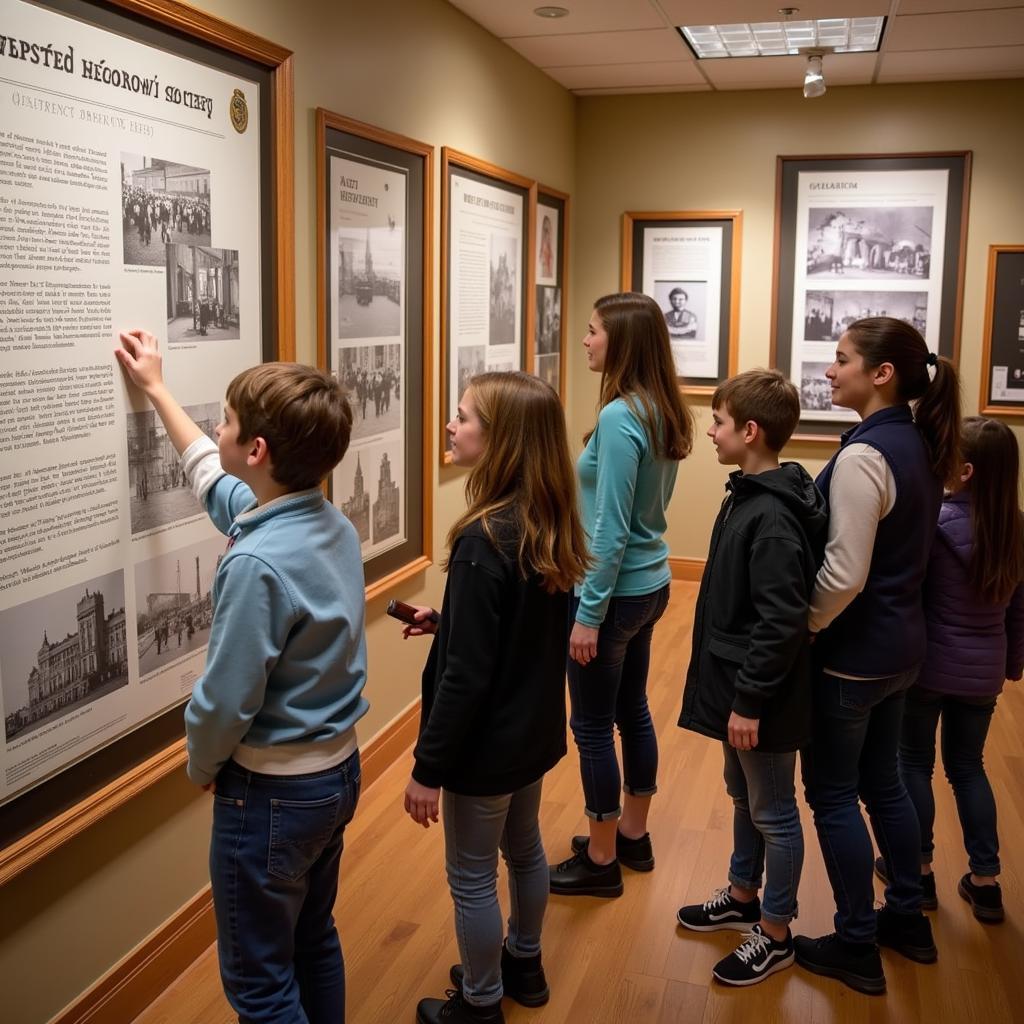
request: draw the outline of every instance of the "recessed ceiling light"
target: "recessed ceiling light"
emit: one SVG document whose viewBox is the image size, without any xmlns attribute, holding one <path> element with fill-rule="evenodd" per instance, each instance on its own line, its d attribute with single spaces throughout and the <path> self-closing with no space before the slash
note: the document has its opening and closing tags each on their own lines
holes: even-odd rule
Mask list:
<svg viewBox="0 0 1024 1024">
<path fill-rule="evenodd" d="M 886 17 L 875 17 L 847 18 L 713 25 L 681 26 L 677 28 L 698 59 L 787 55 L 794 55 L 812 48 L 823 47 L 835 53 L 878 51 Z"/>
<path fill-rule="evenodd" d="M 567 16 L 570 12 L 568 8 L 557 6 L 541 6 L 534 9 L 533 13 L 539 17 L 550 19 L 557 19 Z"/>
</svg>

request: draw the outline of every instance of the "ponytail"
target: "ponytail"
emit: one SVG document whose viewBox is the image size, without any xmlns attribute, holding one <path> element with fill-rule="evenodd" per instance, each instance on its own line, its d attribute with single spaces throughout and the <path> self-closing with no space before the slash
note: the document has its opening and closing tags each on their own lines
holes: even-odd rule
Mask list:
<svg viewBox="0 0 1024 1024">
<path fill-rule="evenodd" d="M 958 374 L 952 363 L 944 357 L 938 357 L 935 366 L 935 375 L 918 400 L 914 412 L 914 419 L 928 449 L 933 472 L 947 487 L 954 481 L 959 469 L 959 439 L 961 426 L 960 395 Z"/>
</svg>

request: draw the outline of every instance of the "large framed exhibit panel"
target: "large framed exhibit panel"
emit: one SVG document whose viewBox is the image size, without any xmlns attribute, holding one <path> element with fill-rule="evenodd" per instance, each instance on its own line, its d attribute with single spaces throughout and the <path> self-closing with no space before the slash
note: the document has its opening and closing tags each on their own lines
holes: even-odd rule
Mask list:
<svg viewBox="0 0 1024 1024">
<path fill-rule="evenodd" d="M 721 382 L 736 373 L 738 356 L 739 289 L 742 218 L 741 211 L 692 211 L 684 212 L 626 212 L 623 216 L 621 272 L 622 290 L 640 292 L 654 298 L 664 312 L 678 377 L 689 393 L 710 395 Z"/>
<path fill-rule="evenodd" d="M 486 371 L 526 370 L 533 325 L 534 307 L 532 263 L 534 247 L 530 211 L 536 197 L 536 182 L 449 147 L 442 147 L 441 364 L 440 450 L 442 463 L 451 461 L 450 439 L 444 427 L 453 416 L 469 378 Z"/>
<path fill-rule="evenodd" d="M 119 332 L 140 328 L 159 337 L 167 385 L 211 438 L 232 376 L 263 359 L 294 358 L 291 81 L 290 52 L 178 3 L 161 0 L 48 0 L 41 4 L 10 0 L 5 9 L 0 178 L 0 244 L 5 252 L 0 292 L 0 514 L 0 693 L 4 722 L 0 780 L 0 883 L 12 876 L 185 761 L 182 710 L 203 667 L 212 619 L 211 584 L 225 543 L 187 487 L 179 460 L 152 406 L 124 379 L 113 354 Z"/>
<path fill-rule="evenodd" d="M 432 310 L 431 306 L 433 147 L 318 108 L 317 113 L 318 361 L 346 386 L 354 415 L 350 449 L 329 480 L 329 498 L 354 523 L 361 542 L 368 598 L 377 596 L 431 565 L 431 364 Z"/>
<path fill-rule="evenodd" d="M 567 368 L 566 338 L 568 302 L 568 257 L 570 198 L 566 193 L 538 184 L 532 220 L 534 243 L 534 265 L 533 269 L 535 321 L 531 354 L 532 372 L 551 385 L 558 393 L 564 405 Z"/>
<path fill-rule="evenodd" d="M 1024 245 L 990 245 L 989 251 L 985 317 L 982 340 L 983 350 L 980 404 L 981 415 L 1024 416 Z"/>
<path fill-rule="evenodd" d="M 795 438 L 832 442 L 858 418 L 854 412 L 833 406 L 825 370 L 833 362 L 836 343 L 849 324 L 860 318 L 884 315 L 899 318 L 916 326 L 932 351 L 956 362 L 959 349 L 971 161 L 970 152 L 891 155 L 778 157 L 777 174 L 771 360 L 801 391 L 801 420 Z"/>
</svg>

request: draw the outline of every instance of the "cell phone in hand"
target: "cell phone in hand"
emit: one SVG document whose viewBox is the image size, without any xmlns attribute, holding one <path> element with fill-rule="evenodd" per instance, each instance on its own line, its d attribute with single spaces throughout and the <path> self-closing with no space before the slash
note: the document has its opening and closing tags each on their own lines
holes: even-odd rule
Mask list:
<svg viewBox="0 0 1024 1024">
<path fill-rule="evenodd" d="M 417 609 L 413 606 L 399 600 L 390 600 L 386 610 L 387 614 L 411 626 L 422 626 L 429 622 L 436 624 L 439 618 L 438 613 L 432 610 L 424 619 L 416 620 Z"/>
</svg>

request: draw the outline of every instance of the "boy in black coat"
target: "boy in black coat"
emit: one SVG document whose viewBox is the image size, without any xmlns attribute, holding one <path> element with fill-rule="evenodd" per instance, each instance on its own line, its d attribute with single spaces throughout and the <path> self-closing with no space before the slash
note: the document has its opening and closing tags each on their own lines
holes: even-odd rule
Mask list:
<svg viewBox="0 0 1024 1024">
<path fill-rule="evenodd" d="M 679 725 L 723 742 L 726 787 L 734 803 L 734 845 L 728 884 L 704 903 L 680 908 L 678 924 L 696 931 L 732 929 L 748 933 L 740 947 L 717 964 L 712 974 L 724 984 L 752 985 L 794 962 L 790 922 L 796 915 L 798 887 L 803 858 L 803 842 L 794 786 L 796 751 L 810 740 L 810 683 L 808 606 L 826 537 L 826 503 L 798 462 L 779 463 L 779 453 L 797 425 L 800 409 L 798 390 L 778 371 L 752 370 L 727 380 L 712 398 L 713 423 L 709 431 L 721 464 L 738 466 L 726 485 L 727 494 L 716 521 L 695 611 L 692 651 Z M 763 902 L 757 897 L 767 867 Z"/>
</svg>

